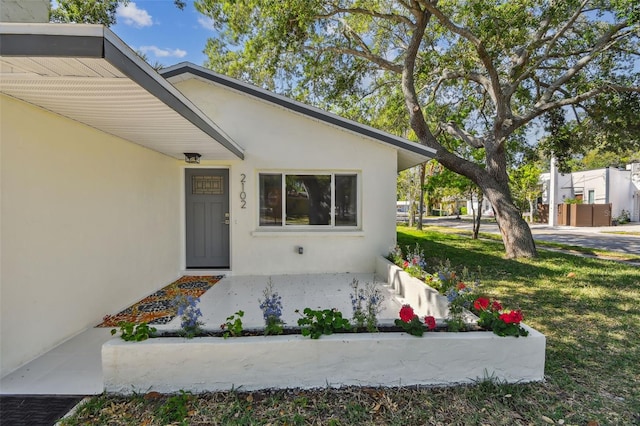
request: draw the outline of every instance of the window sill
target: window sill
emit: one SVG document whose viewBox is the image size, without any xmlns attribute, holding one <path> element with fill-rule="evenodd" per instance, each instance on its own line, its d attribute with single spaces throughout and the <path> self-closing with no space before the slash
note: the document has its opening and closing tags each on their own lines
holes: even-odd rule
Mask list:
<svg viewBox="0 0 640 426">
<path fill-rule="evenodd" d="M 256 230 L 251 232 L 251 236 L 256 237 L 364 237 L 365 235 L 364 230 L 341 230 L 337 229 L 327 230 L 292 230 L 281 229 L 277 230 Z"/>
</svg>

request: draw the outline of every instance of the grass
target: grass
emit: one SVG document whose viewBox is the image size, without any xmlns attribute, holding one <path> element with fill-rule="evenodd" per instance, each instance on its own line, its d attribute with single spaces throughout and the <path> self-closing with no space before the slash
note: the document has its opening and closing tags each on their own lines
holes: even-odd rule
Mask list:
<svg viewBox="0 0 640 426">
<path fill-rule="evenodd" d="M 603 233 L 613 234 L 630 235 L 635 235 L 640 236 L 640 232 L 630 231 L 603 231 Z"/>
<path fill-rule="evenodd" d="M 488 377 L 474 385 L 443 388 L 358 388 L 248 392 L 239 390 L 198 395 L 182 394 L 178 397 L 153 393 L 128 397 L 101 395 L 90 400 L 66 425 L 153 425 L 168 424 L 167 413 L 175 410 L 187 413 L 185 418 L 170 424 L 205 425 L 350 425 L 355 424 L 404 425 L 539 425 L 554 424 L 577 425 L 640 425 L 640 268 L 607 260 L 578 257 L 563 253 L 540 251 L 538 259 L 505 260 L 502 243 L 491 240 L 472 240 L 467 236 L 429 230 L 422 232 L 399 228 L 398 241 L 402 246 L 421 244 L 432 266 L 447 258 L 457 267 L 467 266 L 470 270 L 481 269 L 483 287 L 490 296 L 498 298 L 509 308 L 521 308 L 525 314 L 525 322 L 547 335 L 545 382 L 529 384 L 502 384 Z"/>
<path fill-rule="evenodd" d="M 640 262 L 640 255 L 631 254 L 627 253 L 610 251 L 580 246 L 540 240 L 536 239 L 536 246 L 539 248 L 549 248 L 566 251 L 575 254 L 583 254 L 597 257 L 605 259 L 610 259 L 635 262 Z M 451 233 L 460 235 L 471 236 L 472 231 L 441 226 L 429 226 L 429 229 L 443 233 Z M 478 237 L 487 240 L 502 241 L 501 235 L 493 233 L 480 232 Z M 636 234 L 640 235 L 640 233 L 626 232 L 625 234 Z M 606 232 L 612 234 L 617 232 Z M 623 234 L 621 231 L 616 234 Z"/>
</svg>

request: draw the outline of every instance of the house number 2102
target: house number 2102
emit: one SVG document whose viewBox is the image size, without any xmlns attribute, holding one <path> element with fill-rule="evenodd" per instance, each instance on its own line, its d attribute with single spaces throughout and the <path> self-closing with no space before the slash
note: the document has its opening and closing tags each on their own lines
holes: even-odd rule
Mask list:
<svg viewBox="0 0 640 426">
<path fill-rule="evenodd" d="M 241 207 L 242 209 L 246 209 L 246 198 L 245 187 L 244 187 L 246 180 L 246 176 L 245 174 L 241 174 L 241 190 L 240 195 Z"/>
</svg>

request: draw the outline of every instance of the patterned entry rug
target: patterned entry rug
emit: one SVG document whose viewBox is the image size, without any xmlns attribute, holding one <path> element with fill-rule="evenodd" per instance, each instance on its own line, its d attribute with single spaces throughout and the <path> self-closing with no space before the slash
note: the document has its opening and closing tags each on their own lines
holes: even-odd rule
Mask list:
<svg viewBox="0 0 640 426">
<path fill-rule="evenodd" d="M 178 280 L 159 290 L 124 310 L 114 315 L 106 315 L 101 323 L 96 327 L 115 327 L 119 322 L 123 321 L 132 322 L 137 324 L 145 322 L 151 325 L 165 324 L 171 321 L 177 314 L 177 309 L 171 305 L 177 295 L 181 294 L 186 296 L 199 297 L 221 279 L 224 276 L 184 276 Z"/>
</svg>

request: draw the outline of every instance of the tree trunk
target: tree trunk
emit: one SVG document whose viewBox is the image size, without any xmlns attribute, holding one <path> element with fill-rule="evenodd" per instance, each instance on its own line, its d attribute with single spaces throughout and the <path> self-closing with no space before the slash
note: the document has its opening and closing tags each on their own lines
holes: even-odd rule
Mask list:
<svg viewBox="0 0 640 426">
<path fill-rule="evenodd" d="M 533 223 L 534 213 L 534 204 L 532 199 L 530 199 L 528 200 L 529 204 L 529 222 L 530 224 Z"/>
<path fill-rule="evenodd" d="M 478 202 L 477 217 L 474 209 L 473 213 L 473 230 L 472 239 L 478 239 L 482 213 L 483 193 L 479 191 L 477 198 Z M 473 205 L 473 198 L 472 200 L 472 207 Z"/>
<path fill-rule="evenodd" d="M 483 189 L 484 194 L 492 204 L 496 219 L 504 244 L 507 258 L 533 257 L 538 256 L 530 227 L 523 218 L 520 212 L 511 200 L 510 193 L 499 187 L 493 187 L 495 188 Z"/>
<path fill-rule="evenodd" d="M 423 229 L 424 203 L 425 185 L 426 163 L 420 164 L 420 189 L 419 194 L 420 192 L 419 207 L 419 214 L 417 226 L 418 231 Z"/>
<path fill-rule="evenodd" d="M 486 168 L 458 156 L 448 151 L 439 143 L 427 124 L 415 88 L 414 70 L 417 57 L 427 23 L 431 17 L 430 13 L 426 12 L 420 18 L 411 36 L 411 40 L 405 54 L 405 60 L 402 71 L 402 88 L 411 126 L 419 142 L 436 150 L 434 158 L 441 164 L 451 170 L 469 178 L 479 187 L 492 204 L 496 214 L 496 219 L 501 232 L 507 257 L 512 258 L 538 256 L 530 229 L 513 202 L 509 191 L 504 148 L 508 134 L 503 134 L 502 126 L 495 125 L 493 137 L 484 140 Z M 507 102 L 504 98 L 497 102 Z"/>
</svg>

